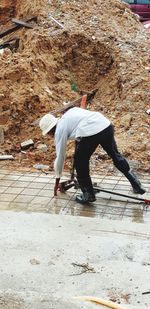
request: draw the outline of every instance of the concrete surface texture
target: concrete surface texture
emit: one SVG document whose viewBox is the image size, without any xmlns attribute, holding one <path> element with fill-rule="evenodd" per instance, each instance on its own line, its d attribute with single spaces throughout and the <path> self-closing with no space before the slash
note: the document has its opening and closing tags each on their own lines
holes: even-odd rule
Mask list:
<svg viewBox="0 0 150 309">
<path fill-rule="evenodd" d="M 76 217 L 43 213 L 30 213 L 6 211 L 1 211 L 0 228 L 0 271 L 1 275 L 0 286 L 0 309 L 57 309 L 64 308 L 68 309 L 87 308 L 102 308 L 104 307 L 78 300 L 73 297 L 85 295 L 88 296 L 95 296 L 118 303 L 124 309 L 144 309 L 149 308 L 149 294 L 141 294 L 150 291 L 150 229 L 149 224 L 133 223 L 129 224 L 127 221 L 110 220 L 95 218 Z"/>
</svg>

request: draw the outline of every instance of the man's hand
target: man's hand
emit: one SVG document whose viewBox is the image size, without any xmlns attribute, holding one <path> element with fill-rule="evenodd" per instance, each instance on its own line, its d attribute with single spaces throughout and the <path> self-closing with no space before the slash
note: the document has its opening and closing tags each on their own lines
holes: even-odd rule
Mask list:
<svg viewBox="0 0 150 309">
<path fill-rule="evenodd" d="M 59 189 L 59 184 L 60 178 L 56 178 L 55 182 L 54 191 L 54 196 L 57 196 L 57 192 Z"/>
</svg>

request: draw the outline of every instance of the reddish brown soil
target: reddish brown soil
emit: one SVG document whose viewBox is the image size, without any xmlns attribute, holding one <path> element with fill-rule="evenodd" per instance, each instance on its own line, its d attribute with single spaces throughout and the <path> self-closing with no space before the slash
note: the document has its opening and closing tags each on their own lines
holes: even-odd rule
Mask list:
<svg viewBox="0 0 150 309">
<path fill-rule="evenodd" d="M 1 32 L 9 26 L 12 15 L 19 19 L 37 15 L 38 21 L 33 30 L 24 28 L 11 35 L 1 39 L 2 42 L 16 36 L 20 38 L 20 45 L 18 50 L 14 53 L 7 49 L 0 56 L 1 65 L 0 70 L 0 126 L 4 131 L 5 143 L 0 145 L 1 153 L 9 153 L 15 155 L 15 162 L 10 164 L 17 167 L 32 166 L 36 162 L 47 164 L 52 168 L 55 151 L 52 140 L 42 137 L 39 128 L 31 126 L 32 122 L 48 112 L 79 96 L 81 91 L 89 91 L 97 87 L 98 91 L 93 102 L 93 109 L 104 113 L 116 126 L 116 137 L 119 148 L 127 158 L 136 162 L 136 168 L 145 171 L 149 171 L 150 148 L 149 135 L 149 116 L 145 113 L 150 104 L 150 56 L 149 52 L 150 36 L 144 29 L 142 25 L 130 11 L 127 5 L 118 0 L 112 1 L 108 0 L 88 1 L 78 1 L 18 0 L 14 9 L 15 1 L 1 1 L 12 5 L 12 10 L 7 10 L 7 17 L 4 23 L 4 7 L 0 6 L 0 14 L 3 18 L 3 24 L 0 28 Z M 25 154 L 21 154 L 17 152 L 16 144 L 31 138 L 35 141 L 35 147 Z M 49 147 L 49 151 L 44 153 L 36 149 L 37 141 L 46 143 Z M 107 157 L 103 154 L 102 150 L 98 149 L 95 156 L 100 162 L 106 164 Z M 73 148 L 70 144 L 67 154 L 66 168 L 68 168 Z M 49 18 L 48 13 L 64 25 L 64 30 Z"/>
</svg>

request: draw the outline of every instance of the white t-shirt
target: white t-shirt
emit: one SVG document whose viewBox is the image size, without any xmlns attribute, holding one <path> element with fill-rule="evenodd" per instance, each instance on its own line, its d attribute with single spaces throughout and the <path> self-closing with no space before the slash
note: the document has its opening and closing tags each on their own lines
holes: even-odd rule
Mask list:
<svg viewBox="0 0 150 309">
<path fill-rule="evenodd" d="M 62 174 L 65 159 L 67 140 L 74 140 L 80 137 L 85 137 L 94 135 L 102 131 L 108 127 L 110 125 L 110 121 L 104 116 L 100 113 L 99 112 L 91 111 L 77 107 L 76 107 L 69 109 L 58 121 L 57 126 L 56 124 L 55 138 L 56 154 L 56 158 L 54 164 L 55 173 L 57 178 L 60 178 Z"/>
</svg>

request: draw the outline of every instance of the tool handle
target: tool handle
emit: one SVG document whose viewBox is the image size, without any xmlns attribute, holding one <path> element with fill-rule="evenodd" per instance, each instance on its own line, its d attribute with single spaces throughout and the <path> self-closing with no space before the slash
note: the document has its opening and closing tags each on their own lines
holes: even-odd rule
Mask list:
<svg viewBox="0 0 150 309">
<path fill-rule="evenodd" d="M 117 195 L 123 197 L 125 197 L 136 200 L 143 202 L 147 204 L 150 203 L 150 200 L 141 198 L 139 198 L 132 196 L 127 195 L 114 192 L 108 190 L 102 189 L 96 186 L 94 186 L 93 189 L 95 189 L 95 193 L 97 190 L 97 194 L 99 192 L 105 192 L 110 194 Z"/>
<path fill-rule="evenodd" d="M 79 105 L 82 99 L 82 97 L 81 97 L 78 99 L 68 103 L 64 106 L 61 108 L 57 109 L 52 112 L 52 115 L 56 116 L 58 114 L 68 110 L 68 109 L 72 107 L 77 106 Z M 87 94 L 87 102 L 91 102 L 95 95 L 98 90 L 99 89 L 94 89 L 91 93 Z"/>
</svg>

